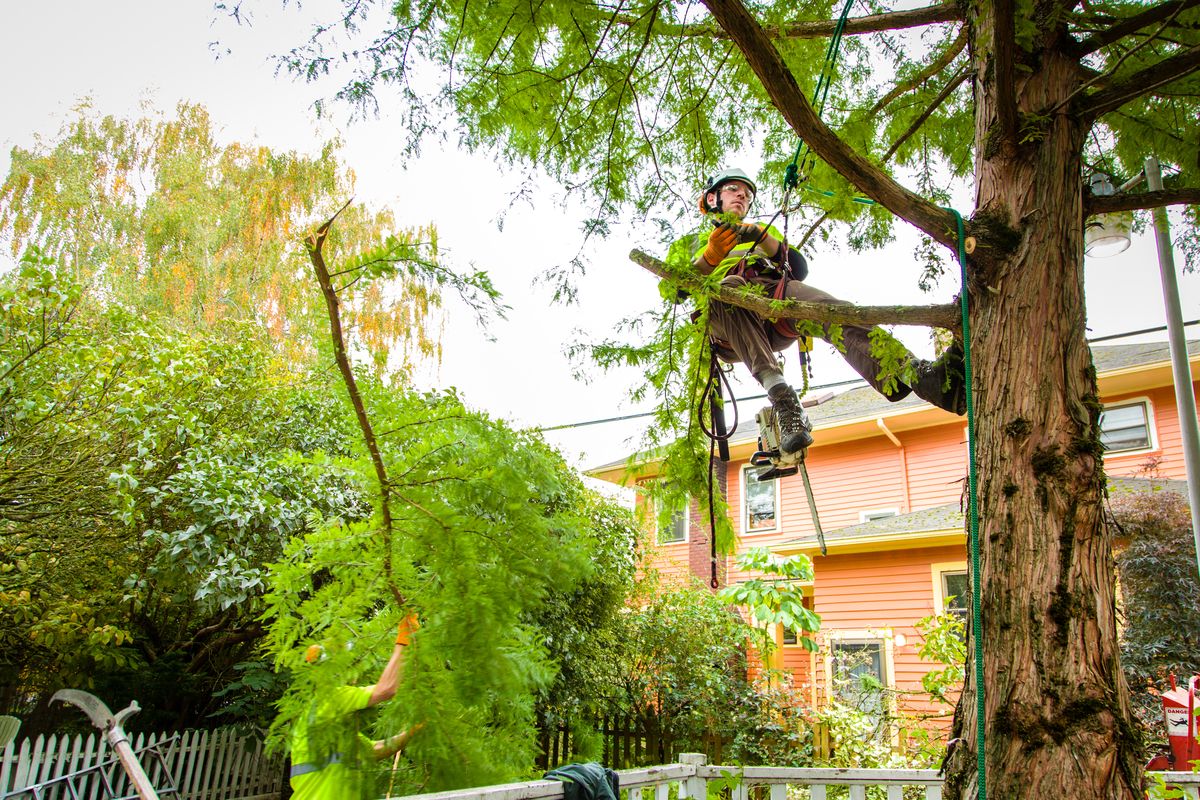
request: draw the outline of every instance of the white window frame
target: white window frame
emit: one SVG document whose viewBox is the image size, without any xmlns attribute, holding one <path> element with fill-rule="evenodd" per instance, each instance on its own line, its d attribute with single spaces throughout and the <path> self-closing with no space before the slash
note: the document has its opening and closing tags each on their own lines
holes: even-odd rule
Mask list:
<svg viewBox="0 0 1200 800">
<path fill-rule="evenodd" d="M 749 464 L 744 464 L 741 470 L 741 497 L 740 501 L 741 509 L 741 532 L 748 535 L 778 532 L 781 528 L 782 510 L 781 504 L 782 496 L 780 479 L 776 477 L 770 482 L 774 485 L 775 497 L 775 521 L 773 526 L 769 528 L 759 528 L 751 529 L 749 525 L 748 489 L 751 482 L 760 483 L 751 474 L 753 467 Z"/>
<path fill-rule="evenodd" d="M 944 562 L 931 564 L 931 571 L 934 603 L 933 610 L 935 614 L 947 613 L 943 574 L 948 573 L 957 573 L 964 572 L 969 574 L 968 563 L 964 561 Z"/>
<path fill-rule="evenodd" d="M 1136 405 L 1142 405 L 1145 418 L 1149 444 L 1145 447 L 1115 450 L 1104 449 L 1104 458 L 1141 454 L 1157 451 L 1159 449 L 1153 404 L 1148 396 L 1137 396 L 1102 404 L 1102 411 Z"/>
<path fill-rule="evenodd" d="M 691 502 L 690 499 L 683 505 L 684 536 L 680 539 L 675 539 L 668 541 L 662 541 L 660 534 L 660 509 L 656 501 L 654 519 L 655 523 L 654 528 L 655 544 L 658 546 L 671 546 L 686 543 L 690 541 L 691 524 Z"/>
<path fill-rule="evenodd" d="M 891 508 L 880 508 L 864 510 L 859 512 L 859 520 L 860 524 L 899 515 L 900 509 L 892 506 Z M 877 515 L 873 517 L 870 515 Z"/>
<path fill-rule="evenodd" d="M 884 699 L 887 704 L 886 713 L 895 718 L 896 712 L 894 705 L 895 673 L 894 651 L 898 635 L 889 629 L 834 629 L 827 632 L 827 647 L 824 660 L 826 691 L 829 697 L 836 697 L 834 686 L 834 650 L 838 644 L 881 644 L 881 665 L 884 673 L 881 683 L 891 691 L 884 694 Z M 894 744 L 899 744 L 898 727 L 892 723 L 884 735 Z"/>
</svg>

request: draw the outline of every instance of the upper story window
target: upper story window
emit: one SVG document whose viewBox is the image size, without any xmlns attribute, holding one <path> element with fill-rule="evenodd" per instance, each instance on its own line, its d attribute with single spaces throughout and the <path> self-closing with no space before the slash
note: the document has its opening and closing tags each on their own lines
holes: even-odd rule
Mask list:
<svg viewBox="0 0 1200 800">
<path fill-rule="evenodd" d="M 756 470 L 748 466 L 742 468 L 742 527 L 744 532 L 774 531 L 779 529 L 779 480 L 757 481 Z"/>
<path fill-rule="evenodd" d="M 677 504 L 669 510 L 669 517 L 664 525 L 662 513 L 656 515 L 656 539 L 659 544 L 666 544 L 687 541 L 689 525 L 688 503 L 684 501 Z M 664 510 L 659 505 L 659 511 Z"/>
<path fill-rule="evenodd" d="M 963 570 L 947 570 L 941 572 L 940 576 L 944 611 L 960 618 L 966 624 L 969 616 L 968 595 L 969 590 L 967 572 Z"/>
<path fill-rule="evenodd" d="M 1101 442 L 1107 453 L 1146 450 L 1154 447 L 1152 418 L 1149 401 L 1140 399 L 1105 406 L 1100 416 Z"/>
</svg>

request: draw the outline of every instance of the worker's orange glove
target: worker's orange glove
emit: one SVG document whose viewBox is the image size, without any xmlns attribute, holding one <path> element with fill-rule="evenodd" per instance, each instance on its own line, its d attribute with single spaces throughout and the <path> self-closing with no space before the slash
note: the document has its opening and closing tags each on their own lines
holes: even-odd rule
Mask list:
<svg viewBox="0 0 1200 800">
<path fill-rule="evenodd" d="M 729 254 L 732 249 L 738 244 L 739 238 L 738 227 L 724 222 L 715 227 L 709 236 L 708 243 L 703 253 L 704 260 L 711 266 L 718 266 Z"/>
<path fill-rule="evenodd" d="M 419 622 L 416 614 L 411 613 L 399 622 L 396 644 L 402 646 L 406 646 L 410 643 L 411 635 L 416 631 L 419 626 Z"/>
</svg>

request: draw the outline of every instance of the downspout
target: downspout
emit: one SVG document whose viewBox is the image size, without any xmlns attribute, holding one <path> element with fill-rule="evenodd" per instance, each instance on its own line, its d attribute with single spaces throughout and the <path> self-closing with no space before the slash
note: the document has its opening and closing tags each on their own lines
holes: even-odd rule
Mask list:
<svg viewBox="0 0 1200 800">
<path fill-rule="evenodd" d="M 877 426 L 890 441 L 899 449 L 903 496 L 903 507 L 900 513 L 907 513 L 911 508 L 911 503 L 909 483 L 909 476 L 907 467 L 906 450 L 897 436 L 887 426 L 883 417 L 877 417 L 875 421 Z"/>
</svg>

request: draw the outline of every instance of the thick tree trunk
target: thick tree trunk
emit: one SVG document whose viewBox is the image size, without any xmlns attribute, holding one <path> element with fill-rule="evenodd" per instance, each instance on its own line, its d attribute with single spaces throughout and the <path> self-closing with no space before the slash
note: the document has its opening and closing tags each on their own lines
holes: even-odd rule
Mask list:
<svg viewBox="0 0 1200 800">
<path fill-rule="evenodd" d="M 1111 536 L 1103 517 L 1104 474 L 1098 435 L 1099 406 L 1094 370 L 1086 341 L 1083 285 L 1081 148 L 1085 130 L 1065 112 L 1052 116 L 1042 128 L 1030 128 L 1028 113 L 1053 108 L 1079 85 L 1078 64 L 1047 49 L 1036 63 L 1014 70 L 1017 136 L 1006 140 L 1002 131 L 1012 128 L 1014 112 L 1001 113 L 997 61 L 990 49 L 992 17 L 976 20 L 977 223 L 985 217 L 994 231 L 1012 231 L 1012 255 L 977 277 L 983 289 L 973 293 L 971 356 L 974 370 L 981 562 L 982 629 L 971 633 L 983 639 L 987 796 L 991 798 L 1140 798 L 1139 746 L 1119 661 Z M 953 734 L 961 739 L 947 764 L 947 798 L 978 797 L 975 660 L 972 649 Z"/>
</svg>

